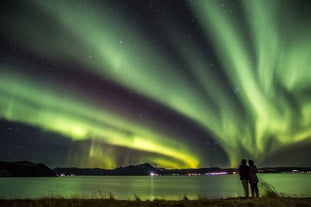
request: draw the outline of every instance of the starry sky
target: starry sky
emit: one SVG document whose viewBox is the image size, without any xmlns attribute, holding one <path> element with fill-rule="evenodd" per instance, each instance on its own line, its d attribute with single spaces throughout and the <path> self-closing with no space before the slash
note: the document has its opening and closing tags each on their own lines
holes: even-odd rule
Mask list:
<svg viewBox="0 0 311 207">
<path fill-rule="evenodd" d="M 44 163 L 51 167 L 64 166 L 112 168 L 148 162 L 155 166 L 168 168 L 227 167 L 237 167 L 241 158 L 253 159 L 258 166 L 311 166 L 310 150 L 311 142 L 311 2 L 301 0 L 98 0 L 68 0 L 64 1 L 34 0 L 7 1 L 1 1 L 0 18 L 0 160 L 12 161 L 25 160 Z"/>
</svg>

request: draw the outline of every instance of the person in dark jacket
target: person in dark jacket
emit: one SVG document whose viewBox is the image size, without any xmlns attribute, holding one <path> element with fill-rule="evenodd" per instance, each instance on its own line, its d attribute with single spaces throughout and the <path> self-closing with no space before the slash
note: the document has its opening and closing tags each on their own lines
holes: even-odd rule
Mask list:
<svg viewBox="0 0 311 207">
<path fill-rule="evenodd" d="M 258 178 L 256 174 L 258 171 L 256 165 L 254 165 L 254 161 L 253 160 L 249 160 L 248 162 L 249 166 L 249 180 L 252 196 L 253 197 L 259 197 L 259 192 L 257 184 L 258 184 Z"/>
<path fill-rule="evenodd" d="M 238 171 L 240 175 L 240 179 L 242 183 L 245 194 L 246 199 L 248 196 L 249 198 L 249 190 L 248 186 L 249 178 L 249 168 L 246 164 L 246 160 L 244 159 L 241 160 L 241 165 L 239 167 Z"/>
</svg>

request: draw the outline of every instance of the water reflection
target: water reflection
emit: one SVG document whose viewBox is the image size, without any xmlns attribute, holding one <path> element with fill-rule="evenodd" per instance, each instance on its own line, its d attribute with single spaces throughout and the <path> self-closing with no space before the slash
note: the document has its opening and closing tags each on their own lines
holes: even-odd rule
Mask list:
<svg viewBox="0 0 311 207">
<path fill-rule="evenodd" d="M 198 197 L 211 198 L 222 198 L 243 196 L 243 192 L 237 175 L 221 175 L 217 176 L 120 176 L 87 176 L 44 178 L 0 178 L 0 198 L 35 198 L 49 196 L 60 196 L 68 198 L 74 197 L 93 198 L 108 198 L 112 196 L 117 199 L 129 199 L 133 200 L 138 198 L 142 200 L 167 199 L 183 199 L 185 195 L 190 199 L 198 199 Z M 311 195 L 311 174 L 259 174 L 259 180 L 272 184 L 278 192 L 284 195 L 302 197 Z"/>
</svg>

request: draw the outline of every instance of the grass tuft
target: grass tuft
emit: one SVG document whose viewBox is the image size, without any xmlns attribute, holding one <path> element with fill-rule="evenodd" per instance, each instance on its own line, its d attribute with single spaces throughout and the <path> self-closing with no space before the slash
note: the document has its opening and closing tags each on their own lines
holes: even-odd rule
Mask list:
<svg viewBox="0 0 311 207">
<path fill-rule="evenodd" d="M 134 196 L 136 201 L 141 201 L 141 198 L 136 194 L 134 194 Z"/>
<path fill-rule="evenodd" d="M 280 196 L 280 195 L 276 190 L 273 185 L 270 184 L 266 182 L 261 182 L 260 185 L 260 187 L 263 192 L 263 197 L 270 198 L 279 198 Z"/>
<path fill-rule="evenodd" d="M 188 201 L 190 199 L 185 195 L 184 195 L 182 200 L 184 201 Z"/>
</svg>

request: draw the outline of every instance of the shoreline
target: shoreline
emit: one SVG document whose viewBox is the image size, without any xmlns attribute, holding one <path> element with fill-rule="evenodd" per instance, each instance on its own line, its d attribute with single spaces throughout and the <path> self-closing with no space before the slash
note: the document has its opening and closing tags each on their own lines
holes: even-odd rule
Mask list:
<svg viewBox="0 0 311 207">
<path fill-rule="evenodd" d="M 271 197 L 249 198 L 239 198 L 241 197 L 233 198 L 207 199 L 202 199 L 190 200 L 186 197 L 181 200 L 168 200 L 156 199 L 151 201 L 149 200 L 141 200 L 138 198 L 135 200 L 119 200 L 112 198 L 68 198 L 50 197 L 52 198 L 25 199 L 0 199 L 0 207 L 18 206 L 33 207 L 45 206 L 50 207 L 54 206 L 65 207 L 88 206 L 92 207 L 103 206 L 111 207 L 116 206 L 128 206 L 153 207 L 157 206 L 174 207 L 178 207 L 187 206 L 191 207 L 204 206 L 212 206 L 216 207 L 225 206 L 229 207 L 246 206 L 256 206 L 261 207 L 272 206 L 276 207 L 281 206 L 285 206 L 287 207 L 292 206 L 311 207 L 311 197 Z"/>
</svg>

